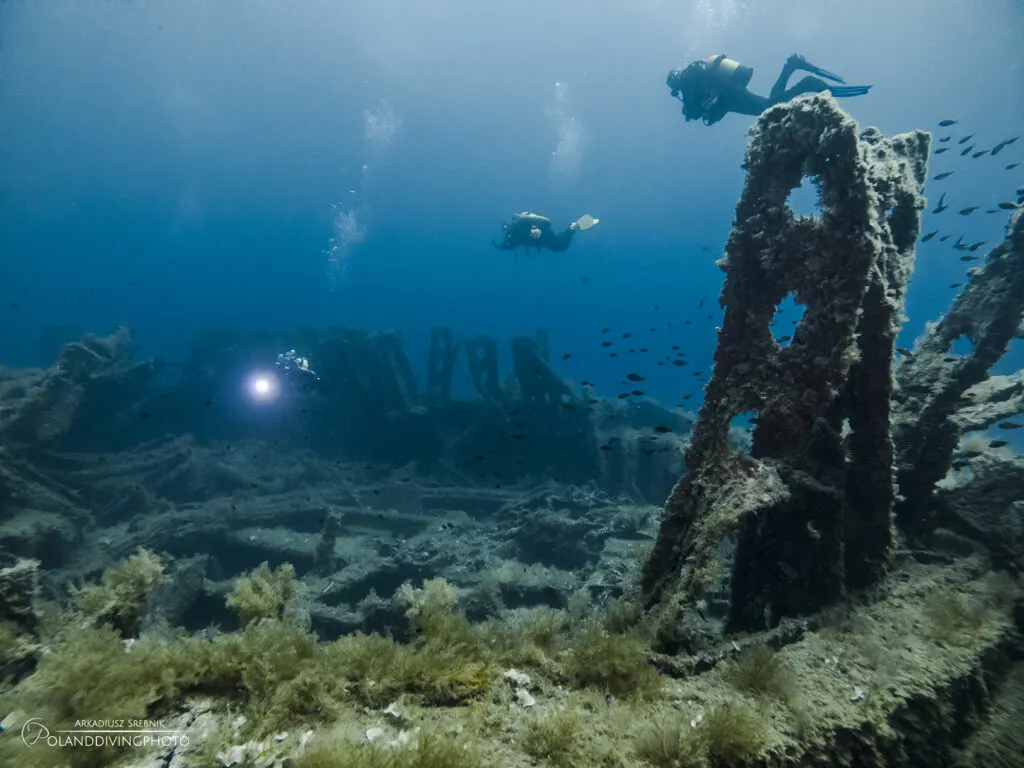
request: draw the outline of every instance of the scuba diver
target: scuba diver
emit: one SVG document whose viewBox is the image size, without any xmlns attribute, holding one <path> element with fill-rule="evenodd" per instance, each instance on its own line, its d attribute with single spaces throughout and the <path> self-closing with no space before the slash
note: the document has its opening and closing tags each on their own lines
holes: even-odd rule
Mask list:
<svg viewBox="0 0 1024 768">
<path fill-rule="evenodd" d="M 308 357 L 298 354 L 295 349 L 291 349 L 284 353 L 278 354 L 275 363 L 276 369 L 280 372 L 283 379 L 290 382 L 292 386 L 298 389 L 307 389 L 312 388 L 320 382 L 320 376 L 310 367 Z"/>
<path fill-rule="evenodd" d="M 504 238 L 501 243 L 491 242 L 498 249 L 515 251 L 521 246 L 528 248 L 536 247 L 538 251 L 547 248 L 554 252 L 565 252 L 569 247 L 576 232 L 586 230 L 600 223 L 598 219 L 587 214 L 572 222 L 566 230 L 556 233 L 553 228 L 549 219 L 538 214 L 526 212 L 513 215 L 511 220 L 503 224 Z"/>
<path fill-rule="evenodd" d="M 753 116 L 758 116 L 769 107 L 808 93 L 818 93 L 828 90 L 836 97 L 851 97 L 866 94 L 872 86 L 831 85 L 824 80 L 842 84 L 846 82 L 841 77 L 811 64 L 801 55 L 793 54 L 787 60 L 769 95 L 765 98 L 746 89 L 753 75 L 753 69 L 721 54 L 690 63 L 685 69 L 672 69 L 665 80 L 673 97 L 682 100 L 682 112 L 687 121 L 702 119 L 705 125 L 714 125 L 730 112 Z M 786 89 L 789 79 L 797 70 L 813 73 L 801 79 L 794 87 Z"/>
</svg>

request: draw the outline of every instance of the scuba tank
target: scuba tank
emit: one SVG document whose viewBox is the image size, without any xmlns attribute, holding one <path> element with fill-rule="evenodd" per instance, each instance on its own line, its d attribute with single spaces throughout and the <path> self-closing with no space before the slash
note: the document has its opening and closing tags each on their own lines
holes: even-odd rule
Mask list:
<svg viewBox="0 0 1024 768">
<path fill-rule="evenodd" d="M 718 54 L 706 58 L 702 60 L 705 75 L 714 81 L 734 87 L 745 88 L 749 83 L 753 74 L 753 69 L 729 58 L 724 54 Z"/>
</svg>

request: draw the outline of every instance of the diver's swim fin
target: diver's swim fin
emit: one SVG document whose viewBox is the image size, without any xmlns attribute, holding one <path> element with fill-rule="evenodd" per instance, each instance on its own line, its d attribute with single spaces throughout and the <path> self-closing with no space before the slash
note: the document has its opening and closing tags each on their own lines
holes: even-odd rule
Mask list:
<svg viewBox="0 0 1024 768">
<path fill-rule="evenodd" d="M 788 66 L 805 71 L 822 78 L 833 81 L 835 83 L 845 83 L 846 81 L 838 75 L 814 66 L 811 62 L 798 53 L 794 53 L 787 62 Z"/>
<path fill-rule="evenodd" d="M 848 97 L 852 97 L 866 94 L 873 86 L 870 85 L 866 86 L 831 86 L 827 89 L 835 98 Z"/>
<path fill-rule="evenodd" d="M 813 74 L 838 83 L 846 83 L 842 77 L 814 65 L 807 61 L 803 56 L 796 55 L 790 58 L 792 62 L 798 64 L 800 68 Z"/>
<path fill-rule="evenodd" d="M 589 214 L 585 214 L 575 221 L 576 228 L 580 231 L 584 231 L 598 224 L 600 219 L 590 216 Z"/>
</svg>

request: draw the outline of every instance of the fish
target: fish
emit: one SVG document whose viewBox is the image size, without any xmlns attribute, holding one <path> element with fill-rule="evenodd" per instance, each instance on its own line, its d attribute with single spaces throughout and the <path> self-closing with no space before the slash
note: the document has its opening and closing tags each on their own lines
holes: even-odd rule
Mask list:
<svg viewBox="0 0 1024 768">
<path fill-rule="evenodd" d="M 969 206 L 964 208 L 959 211 L 959 214 L 965 216 L 969 215 L 978 209 L 979 206 Z"/>
<path fill-rule="evenodd" d="M 645 392 L 641 390 L 633 390 L 631 393 L 632 396 L 636 396 L 638 397 L 642 396 L 646 393 Z"/>
<path fill-rule="evenodd" d="M 644 377 L 632 372 L 627 374 L 626 378 L 633 382 L 638 382 L 646 380 Z"/>
<path fill-rule="evenodd" d="M 993 440 L 987 445 L 991 448 L 999 448 L 1004 447 L 1008 445 L 1008 441 L 1004 440 Z"/>
<path fill-rule="evenodd" d="M 688 365 L 687 361 L 680 359 L 676 359 L 671 362 L 675 366 L 680 367 Z"/>
<path fill-rule="evenodd" d="M 936 207 L 932 212 L 935 214 L 941 213 L 949 207 L 945 203 L 946 194 L 944 191 L 940 196 L 940 198 Z"/>
<path fill-rule="evenodd" d="M 785 343 L 791 341 L 792 337 L 792 336 L 788 335 L 784 335 L 779 338 L 779 342 Z"/>
<path fill-rule="evenodd" d="M 663 434 L 668 433 L 673 431 L 671 427 L 666 426 L 662 425 L 657 426 L 653 427 L 653 431 L 657 433 Z"/>
<path fill-rule="evenodd" d="M 941 127 L 948 127 L 956 124 L 959 121 L 955 119 L 943 119 L 937 124 Z"/>
<path fill-rule="evenodd" d="M 938 174 L 933 177 L 933 180 L 943 180 L 949 177 L 954 174 L 954 171 L 947 171 Z"/>
<path fill-rule="evenodd" d="M 601 444 L 599 447 L 600 450 L 605 451 L 611 451 L 613 447 L 609 444 Z"/>
<path fill-rule="evenodd" d="M 562 358 L 563 360 L 567 360 L 571 358 L 573 354 L 569 353 L 565 353 Z"/>
<path fill-rule="evenodd" d="M 1014 202 L 1008 201 L 1000 202 L 997 207 L 1004 210 L 1015 210 L 1022 206 L 1019 204 Z"/>
<path fill-rule="evenodd" d="M 954 250 L 965 250 L 967 246 L 962 243 L 963 236 L 961 234 L 957 239 L 953 246 Z"/>
<path fill-rule="evenodd" d="M 992 149 L 991 153 L 993 156 L 998 154 L 1006 147 L 1010 145 L 1016 141 L 1020 136 L 1015 136 L 1010 139 L 1004 140 L 1000 142 Z"/>
<path fill-rule="evenodd" d="M 939 139 L 940 144 L 941 143 L 945 143 L 949 141 L 950 141 L 951 137 L 950 136 L 946 136 Z"/>
<path fill-rule="evenodd" d="M 702 308 L 704 306 L 705 300 L 706 299 L 702 298 L 699 303 L 698 306 L 698 308 Z"/>
<path fill-rule="evenodd" d="M 601 343 L 603 347 L 608 347 L 612 346 L 614 342 L 608 341 L 606 341 Z"/>
<path fill-rule="evenodd" d="M 928 242 L 938 234 L 938 230 L 934 230 L 926 234 L 921 238 L 921 242 Z"/>
<path fill-rule="evenodd" d="M 975 152 L 971 155 L 972 159 L 976 159 L 988 153 L 988 150 L 983 150 Z"/>
<path fill-rule="evenodd" d="M 606 334 L 608 333 L 612 330 L 610 327 L 607 327 L 600 330 L 602 334 Z"/>
<path fill-rule="evenodd" d="M 974 150 L 975 146 L 976 145 L 971 145 L 962 150 L 960 154 L 962 157 L 967 155 Z"/>
<path fill-rule="evenodd" d="M 973 253 L 988 242 L 984 240 L 983 241 L 979 241 L 968 246 L 967 250 Z"/>
<path fill-rule="evenodd" d="M 687 394 L 682 398 L 684 401 L 689 400 L 692 396 L 691 394 Z"/>
<path fill-rule="evenodd" d="M 621 393 L 617 396 L 621 401 L 621 399 L 625 399 L 629 397 L 629 393 Z"/>
<path fill-rule="evenodd" d="M 961 145 L 966 143 L 977 134 L 973 133 L 972 133 L 965 136 L 958 141 L 958 144 Z"/>
<path fill-rule="evenodd" d="M 978 259 L 980 257 L 976 256 L 966 255 L 960 257 L 960 260 L 966 262 L 974 261 Z"/>
<path fill-rule="evenodd" d="M 632 334 L 628 332 L 626 332 L 622 334 L 622 338 L 625 339 L 631 338 Z"/>
<path fill-rule="evenodd" d="M 1012 170 L 1019 166 L 1020 162 L 1019 161 L 1007 165 L 1006 167 L 1005 165 L 1005 170 Z"/>
<path fill-rule="evenodd" d="M 1005 430 L 1015 430 L 1024 427 L 1022 424 L 1008 421 L 1008 422 L 999 423 L 998 428 Z"/>
<path fill-rule="evenodd" d="M 963 283 L 952 283 L 950 286 L 951 289 L 962 287 Z"/>
<path fill-rule="evenodd" d="M 936 149 L 934 152 L 935 155 L 941 154 L 948 151 L 950 147 L 943 147 Z"/>
<path fill-rule="evenodd" d="M 898 347 L 894 350 L 904 357 L 909 358 L 913 356 L 913 352 L 909 349 L 904 347 Z"/>
<path fill-rule="evenodd" d="M 946 242 L 951 236 L 951 234 L 946 234 L 948 235 L 944 235 L 939 238 L 939 242 Z"/>
</svg>

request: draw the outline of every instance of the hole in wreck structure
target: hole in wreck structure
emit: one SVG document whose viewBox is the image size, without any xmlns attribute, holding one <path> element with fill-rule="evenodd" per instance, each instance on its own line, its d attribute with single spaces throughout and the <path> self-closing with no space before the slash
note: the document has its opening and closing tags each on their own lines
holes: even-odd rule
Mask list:
<svg viewBox="0 0 1024 768">
<path fill-rule="evenodd" d="M 752 434 L 759 415 L 758 411 L 750 410 L 736 415 L 730 424 L 729 443 L 732 449 L 745 454 L 750 454 L 752 446 Z"/>
<path fill-rule="evenodd" d="M 965 335 L 961 334 L 954 339 L 950 346 L 948 353 L 955 356 L 969 356 L 973 354 L 974 348 L 973 342 Z"/>
<path fill-rule="evenodd" d="M 805 306 L 797 302 L 795 292 L 790 292 L 778 304 L 771 323 L 771 328 L 775 341 L 782 347 L 790 346 L 796 327 L 804 316 Z"/>
<path fill-rule="evenodd" d="M 789 207 L 798 217 L 819 217 L 822 212 L 820 190 L 816 177 L 806 176 L 801 179 L 800 184 L 791 191 L 786 202 Z"/>
<path fill-rule="evenodd" d="M 992 373 L 996 375 L 1011 375 L 1024 368 L 1024 335 L 1024 329 L 1018 329 L 1017 334 L 1011 341 L 1006 352 L 1000 361 L 994 367 Z"/>
</svg>

